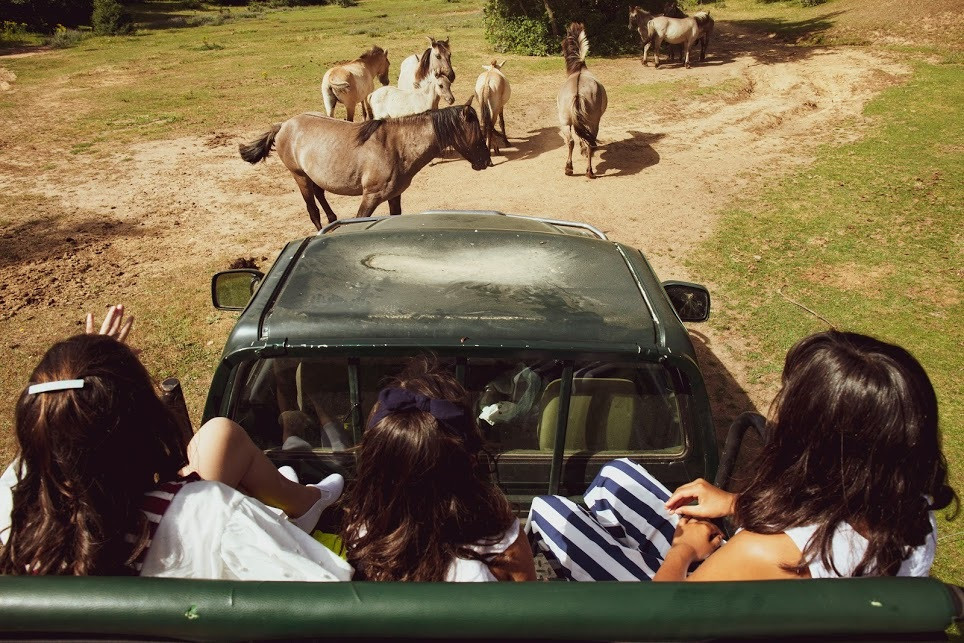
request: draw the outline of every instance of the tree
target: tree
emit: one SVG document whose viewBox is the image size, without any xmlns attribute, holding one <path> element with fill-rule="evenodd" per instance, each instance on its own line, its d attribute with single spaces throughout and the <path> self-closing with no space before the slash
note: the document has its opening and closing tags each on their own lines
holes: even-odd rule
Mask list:
<svg viewBox="0 0 964 643">
<path fill-rule="evenodd" d="M 100 35 L 112 35 L 129 33 L 133 30 L 130 16 L 117 0 L 94 0 L 92 17 L 91 19 L 94 32 Z"/>
</svg>

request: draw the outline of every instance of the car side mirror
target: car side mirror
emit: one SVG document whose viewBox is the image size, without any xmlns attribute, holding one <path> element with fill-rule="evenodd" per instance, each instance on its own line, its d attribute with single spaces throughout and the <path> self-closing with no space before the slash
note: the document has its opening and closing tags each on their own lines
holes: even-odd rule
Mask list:
<svg viewBox="0 0 964 643">
<path fill-rule="evenodd" d="M 701 285 L 687 282 L 673 281 L 665 281 L 662 285 L 680 319 L 685 322 L 702 322 L 708 320 L 710 313 L 710 295 L 708 289 Z"/>
<path fill-rule="evenodd" d="M 264 277 L 264 273 L 251 269 L 236 269 L 216 273 L 212 278 L 211 286 L 212 302 L 215 308 L 222 310 L 240 311 L 244 309 L 256 291 Z"/>
</svg>

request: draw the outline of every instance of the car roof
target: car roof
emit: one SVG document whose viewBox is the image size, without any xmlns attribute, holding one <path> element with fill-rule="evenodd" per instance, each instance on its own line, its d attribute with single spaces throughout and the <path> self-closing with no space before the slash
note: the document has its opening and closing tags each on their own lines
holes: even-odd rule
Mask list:
<svg viewBox="0 0 964 643">
<path fill-rule="evenodd" d="M 534 218 L 479 212 L 432 212 L 334 224 L 305 242 L 263 314 L 260 335 L 266 342 L 292 345 L 356 342 L 419 342 L 432 346 L 481 341 L 505 343 L 517 347 L 549 342 L 591 346 L 596 344 L 654 346 L 656 340 L 655 323 L 626 254 L 635 251 L 610 241 L 588 226 Z"/>
</svg>

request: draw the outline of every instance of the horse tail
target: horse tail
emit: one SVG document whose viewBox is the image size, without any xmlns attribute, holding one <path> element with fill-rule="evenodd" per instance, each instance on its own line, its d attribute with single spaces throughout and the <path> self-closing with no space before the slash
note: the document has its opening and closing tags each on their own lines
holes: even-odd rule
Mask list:
<svg viewBox="0 0 964 643">
<path fill-rule="evenodd" d="M 574 118 L 573 128 L 577 136 L 591 148 L 597 145 L 596 133 L 593 132 L 588 122 L 588 117 L 585 109 L 584 100 L 578 92 L 578 78 L 576 88 L 577 90 L 573 98 L 571 110 Z"/>
<path fill-rule="evenodd" d="M 378 131 L 385 121 L 382 119 L 373 119 L 362 123 L 356 135 L 356 145 L 361 146 L 366 142 Z"/>
<path fill-rule="evenodd" d="M 487 81 L 483 87 L 480 99 L 480 104 L 482 120 L 482 130 L 487 140 L 494 128 L 490 103 L 490 96 L 491 90 Z"/>
<path fill-rule="evenodd" d="M 275 125 L 259 139 L 247 144 L 239 144 L 239 151 L 242 159 L 252 164 L 265 160 L 268 156 L 271 150 L 274 145 L 275 139 L 283 124 L 280 123 Z"/>
</svg>

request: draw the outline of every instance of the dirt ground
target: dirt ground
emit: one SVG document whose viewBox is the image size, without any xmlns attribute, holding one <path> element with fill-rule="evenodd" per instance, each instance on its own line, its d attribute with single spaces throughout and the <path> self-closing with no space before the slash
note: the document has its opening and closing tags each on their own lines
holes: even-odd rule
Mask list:
<svg viewBox="0 0 964 643">
<path fill-rule="evenodd" d="M 505 70 L 514 90 L 505 116 L 511 146 L 493 160 L 496 166 L 477 174 L 452 152 L 421 172 L 401 200 L 404 213 L 433 209 L 490 209 L 589 222 L 614 239 L 642 249 L 662 279 L 691 277 L 682 263 L 689 252 L 713 231 L 720 209 L 742 194 L 762 188 L 773 176 L 806 162 L 817 144 L 859 136 L 862 108 L 881 88 L 901 81 L 910 71 L 903 64 L 865 49 L 792 49 L 765 35 L 742 32 L 723 22 L 707 61 L 688 70 L 673 62 L 657 70 L 631 58 L 587 61 L 604 85 L 630 79 L 639 84 L 684 80 L 733 89 L 675 103 L 675 109 L 654 113 L 613 95 L 600 132 L 601 147 L 596 156 L 597 180 L 563 176 L 565 153 L 556 125 L 555 94 L 565 74 L 541 82 L 520 80 L 510 61 Z M 238 158 L 237 144 L 260 135 L 271 123 L 252 131 L 203 132 L 193 137 L 136 144 L 104 158 L 80 155 L 71 158 L 69 172 L 43 172 L 43 154 L 64 158 L 63 150 L 33 151 L 42 157 L 20 165 L 17 154 L 5 154 L 0 167 L 0 191 L 10 195 L 42 194 L 55 198 L 55 212 L 41 201 L 35 217 L 0 230 L 0 321 L 18 327 L 56 324 L 66 316 L 76 315 L 95 297 L 124 301 L 137 291 L 139 282 L 155 277 L 177 279 L 187 287 L 207 288 L 212 257 L 226 267 L 237 257 L 267 257 L 265 269 L 284 241 L 314 232 L 294 183 L 276 157 L 254 168 Z M 764 409 L 773 393 L 770 385 L 748 382 L 744 346 L 737 327 L 725 332 L 704 325 L 693 328 L 711 390 L 718 420 L 750 408 Z M 453 55 L 460 73 L 454 91 L 463 100 L 476 71 Z M 331 196 L 331 204 L 340 216 L 353 216 L 358 198 Z M 16 91 L 17 80 L 5 71 L 0 57 L 0 79 L 7 91 Z M 58 111 L 49 108 L 32 117 L 39 128 Z M 713 306 L 724 310 L 728 303 L 717 296 Z M 575 159 L 575 172 L 585 170 L 584 159 Z M 388 214 L 384 204 L 375 214 Z"/>
</svg>

